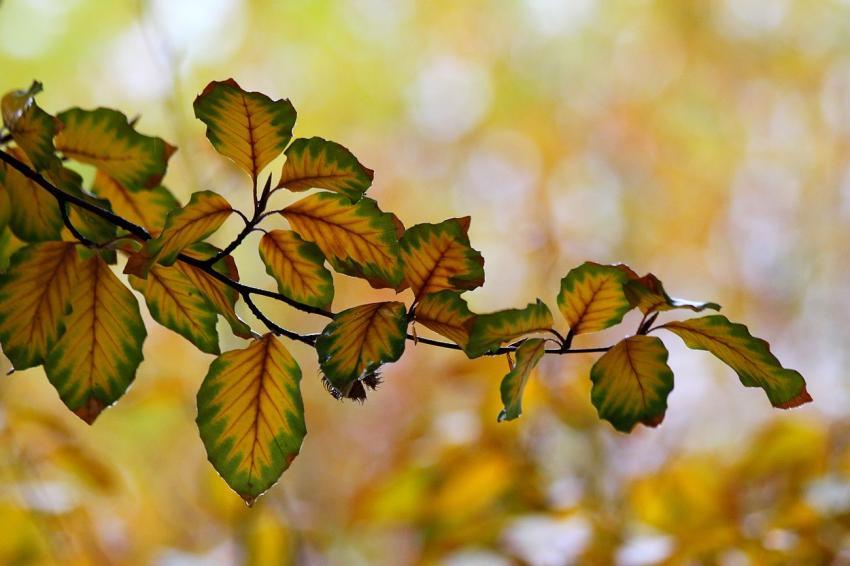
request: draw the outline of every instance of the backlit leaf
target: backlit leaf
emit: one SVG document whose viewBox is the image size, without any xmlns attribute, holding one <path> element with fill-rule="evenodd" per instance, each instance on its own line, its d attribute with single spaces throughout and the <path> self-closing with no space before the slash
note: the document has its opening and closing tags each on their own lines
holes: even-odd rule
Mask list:
<svg viewBox="0 0 850 566">
<path fill-rule="evenodd" d="M 382 364 L 399 360 L 405 347 L 407 320 L 405 304 L 398 302 L 383 302 L 357 306 L 340 312 L 323 331 L 315 344 L 321 369 L 333 393 L 346 397 L 360 398 L 359 393 L 363 391 L 360 381 L 366 381 L 375 377 L 378 369 Z"/>
<path fill-rule="evenodd" d="M 404 266 L 405 279 L 417 298 L 446 289 L 463 290 L 473 289 L 482 285 L 484 281 L 483 258 L 479 252 L 471 247 L 467 234 L 470 218 L 465 217 L 449 219 L 438 224 L 419 224 L 408 229 L 400 240 L 401 254 Z"/>
<path fill-rule="evenodd" d="M 16 90 L 5 95 L 0 103 L 2 111 L 3 120 L 18 147 L 25 153 L 35 169 L 39 171 L 47 169 L 57 160 L 53 140 L 54 136 L 59 132 L 62 126 L 61 122 L 40 108 L 35 101 L 35 95 L 42 91 L 42 84 L 35 80 L 28 90 Z"/>
<path fill-rule="evenodd" d="M 5 187 L 5 169 L 0 165 L 0 231 L 4 231 L 8 224 L 11 214 L 11 203 L 9 194 Z"/>
<path fill-rule="evenodd" d="M 73 287 L 77 278 L 79 262 L 75 243 L 55 241 L 29 245 L 16 252 L 11 259 L 11 269 L 0 277 L 0 337 L 5 355 L 9 358 L 16 369 L 24 369 L 41 364 L 65 328 L 63 318 L 69 308 Z"/>
<path fill-rule="evenodd" d="M 120 398 L 135 378 L 136 369 L 142 360 L 142 346 L 146 333 L 137 302 L 131 291 L 125 287 L 99 255 L 81 261 L 72 293 L 72 311 L 65 321 L 66 331 L 50 351 L 45 364 L 45 372 L 66 406 L 90 425 L 104 409 Z"/>
<path fill-rule="evenodd" d="M 325 257 L 316 244 L 302 240 L 296 232 L 285 230 L 273 230 L 264 235 L 259 244 L 260 255 L 266 266 L 267 273 L 276 279 L 280 293 L 302 303 L 323 308 L 329 308 L 332 302 L 334 291 L 331 273 L 324 267 Z"/>
<path fill-rule="evenodd" d="M 321 188 L 336 192 L 348 197 L 353 201 L 358 200 L 371 184 L 375 172 L 360 164 L 356 157 L 346 148 L 340 144 L 317 137 L 307 139 L 296 139 L 285 151 L 286 158 L 278 185 L 293 191 L 303 191 L 313 188 Z"/>
<path fill-rule="evenodd" d="M 769 344 L 764 340 L 752 336 L 746 326 L 731 322 L 723 315 L 711 315 L 684 321 L 668 322 L 661 327 L 677 334 L 689 348 L 709 351 L 733 369 L 738 375 L 742 383 L 748 387 L 759 387 L 764 389 L 772 405 L 779 408 L 792 408 L 808 402 L 812 400 L 806 388 L 805 380 L 797 371 L 784 368 L 770 350 Z"/>
<path fill-rule="evenodd" d="M 72 225 L 86 238 L 97 243 L 103 243 L 113 239 L 117 233 L 117 229 L 115 225 L 95 214 L 72 204 L 68 204 L 69 214 Z M 82 177 L 74 171 L 65 167 L 57 159 L 45 174 L 54 185 L 66 192 L 100 208 L 111 211 L 110 203 L 91 194 L 82 187 Z M 100 252 L 109 256 L 108 263 L 115 263 L 117 257 L 115 250 L 104 250 Z M 39 191 L 46 193 L 42 188 L 36 186 Z M 74 239 L 69 231 L 68 239 Z"/>
<path fill-rule="evenodd" d="M 9 225 L 14 235 L 24 241 L 35 242 L 54 240 L 60 240 L 63 226 L 63 220 L 55 198 L 15 169 L 3 163 L 0 167 L 4 167 L 5 175 L 4 188 L 8 194 L 10 205 Z M 16 148 L 7 150 L 15 157 L 29 164 L 22 152 Z"/>
<path fill-rule="evenodd" d="M 153 236 L 157 236 L 163 228 L 169 212 L 180 207 L 179 203 L 169 190 L 163 186 L 159 186 L 143 191 L 130 191 L 98 169 L 93 182 L 92 190 L 95 194 L 109 201 L 114 212 L 128 220 L 143 227 Z"/>
<path fill-rule="evenodd" d="M 163 265 L 171 265 L 176 261 L 177 257 L 185 248 L 206 238 L 216 231 L 231 214 L 233 209 L 225 198 L 212 191 L 201 191 L 193 194 L 185 207 L 169 212 L 164 228 L 158 237 L 147 241 L 142 250 L 128 259 L 124 272 L 144 278 L 152 265 L 157 262 Z"/>
<path fill-rule="evenodd" d="M 225 318 L 235 335 L 248 340 L 254 336 L 249 325 L 239 318 L 235 310 L 235 305 L 239 297 L 238 292 L 197 267 L 182 262 L 177 265 L 192 282 L 195 287 L 208 299 L 215 310 Z M 199 259 L 206 259 L 214 256 L 219 250 L 210 244 L 204 243 L 198 243 L 184 250 L 185 255 Z M 226 256 L 213 266 L 216 271 L 225 275 L 233 281 L 239 281 L 239 276 L 235 262 L 231 256 Z"/>
<path fill-rule="evenodd" d="M 665 291 L 662 283 L 657 277 L 650 273 L 640 278 L 627 281 L 624 287 L 624 291 L 632 305 L 637 307 L 645 314 L 658 311 L 664 311 L 682 308 L 698 312 L 708 309 L 720 310 L 720 305 L 712 302 L 698 302 L 674 298 L 670 297 Z"/>
<path fill-rule="evenodd" d="M 620 432 L 630 432 L 638 422 L 654 428 L 663 421 L 667 407 L 667 398 L 673 388 L 674 375 L 667 364 L 668 353 L 663 343 L 656 337 L 637 335 L 622 340 L 597 360 L 591 370 L 591 399 L 601 418 L 609 421 Z"/>
<path fill-rule="evenodd" d="M 244 91 L 232 78 L 222 82 L 212 81 L 193 102 L 195 116 L 207 125 L 206 135 L 217 151 L 232 160 L 255 180 L 262 169 L 281 153 L 290 141 L 296 117 L 296 112 L 289 100 L 273 100 L 261 93 Z"/>
<path fill-rule="evenodd" d="M 292 204 L 281 211 L 292 227 L 302 238 L 316 243 L 337 272 L 366 279 L 374 287 L 400 288 L 403 278 L 402 265 L 399 256 L 398 236 L 392 214 L 382 212 L 374 201 L 365 197 L 354 203 L 344 196 L 328 192 L 321 192 L 309 196 Z"/>
<path fill-rule="evenodd" d="M 550 309 L 538 298 L 535 303 L 531 303 L 522 309 L 509 309 L 476 316 L 466 322 L 469 332 L 469 340 L 466 350 L 467 355 L 471 358 L 477 357 L 496 349 L 506 342 L 512 341 L 528 334 L 540 332 L 550 329 L 554 323 Z"/>
<path fill-rule="evenodd" d="M 599 331 L 620 323 L 625 315 L 632 307 L 624 292 L 623 287 L 627 280 L 627 273 L 618 266 L 601 265 L 593 262 L 587 262 L 571 270 L 562 281 L 557 300 L 560 309 L 574 335 Z"/>
<path fill-rule="evenodd" d="M 246 348 L 226 352 L 214 360 L 197 394 L 197 425 L 210 462 L 226 481 L 249 505 L 276 482 L 298 454 L 306 432 L 303 403 L 300 391 L 301 372 L 296 362 L 278 339 L 270 333 L 254 341 Z"/>
<path fill-rule="evenodd" d="M 148 189 L 159 185 L 166 171 L 168 161 L 176 148 L 159 138 L 143 135 L 135 131 L 123 113 L 110 109 L 83 110 L 78 108 L 73 108 L 57 115 L 64 126 L 55 139 L 56 148 L 69 158 L 93 165 L 129 190 Z"/>
<path fill-rule="evenodd" d="M 216 327 L 217 313 L 211 303 L 184 272 L 181 265 L 163 266 L 154 264 L 145 280 L 131 275 L 129 281 L 132 287 L 143 294 L 152 317 L 159 323 L 183 336 L 204 352 L 214 354 L 220 353 Z"/>
<path fill-rule="evenodd" d="M 469 331 L 467 323 L 474 315 L 469 309 L 465 300 L 461 297 L 459 292 L 450 290 L 444 290 L 436 293 L 425 295 L 417 304 L 415 310 L 415 321 L 446 338 L 451 340 L 465 349 L 469 340 Z"/>
<path fill-rule="evenodd" d="M 513 420 L 519 417 L 522 412 L 522 398 L 525 386 L 532 371 L 539 363 L 545 352 L 545 340 L 537 338 L 533 338 L 523 341 L 515 352 L 516 358 L 511 370 L 503 379 L 500 390 L 504 408 L 497 417 L 499 421 Z"/>
</svg>

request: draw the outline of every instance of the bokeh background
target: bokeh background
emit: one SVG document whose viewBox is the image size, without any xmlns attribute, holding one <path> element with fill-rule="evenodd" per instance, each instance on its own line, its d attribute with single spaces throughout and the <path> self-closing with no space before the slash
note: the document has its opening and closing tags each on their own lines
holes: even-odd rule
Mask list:
<svg viewBox="0 0 850 566">
<path fill-rule="evenodd" d="M 174 334 L 151 323 L 143 364 L 131 391 L 90 428 L 67 412 L 39 369 L 0 378 L 0 564 L 146 564 L 471 565 L 658 564 L 850 564 L 850 359 L 850 2 L 833 0 L 434 0 L 188 1 L 7 0 L 0 2 L 0 88 L 5 91 L 43 80 L 42 106 L 54 113 L 71 106 L 109 106 L 140 117 L 139 129 L 179 145 L 165 183 L 184 201 L 193 190 L 214 189 L 247 210 L 251 193 L 246 177 L 213 151 L 192 113 L 192 98 L 211 80 L 232 77 L 249 89 L 291 99 L 299 113 L 296 136 L 318 135 L 343 143 L 377 173 L 370 195 L 409 224 L 471 214 L 471 240 L 486 258 L 487 285 L 467 295 L 474 311 L 518 307 L 539 296 L 553 307 L 560 277 L 582 261 L 623 262 L 658 275 L 672 294 L 723 303 L 724 313 L 770 341 L 781 360 L 805 375 L 815 402 L 793 412 L 772 409 L 762 391 L 743 388 L 734 373 L 703 352 L 688 351 L 675 337 L 665 337 L 677 381 L 663 425 L 623 436 L 598 419 L 589 399 L 590 356 L 548 356 L 528 388 L 522 419 L 499 425 L 499 381 L 508 368 L 503 359 L 470 361 L 460 354 L 410 344 L 403 360 L 384 371 L 385 384 L 362 406 L 334 401 L 321 386 L 312 349 L 291 346 L 303 367 L 308 433 L 301 455 L 279 483 L 249 511 L 208 465 L 194 422 L 196 392 L 211 359 Z M 385 295 L 354 279 L 337 277 L 336 309 Z M 271 287 L 251 239 L 237 254 L 243 280 Z M 269 303 L 267 311 L 289 328 L 318 332 L 323 322 Z M 611 343 L 638 323 L 630 317 L 623 328 L 579 339 L 581 347 Z M 241 345 L 221 326 L 225 350 Z M 217 237 L 221 244 L 240 227 L 236 220 Z M 280 195 L 280 206 L 298 197 Z"/>
</svg>

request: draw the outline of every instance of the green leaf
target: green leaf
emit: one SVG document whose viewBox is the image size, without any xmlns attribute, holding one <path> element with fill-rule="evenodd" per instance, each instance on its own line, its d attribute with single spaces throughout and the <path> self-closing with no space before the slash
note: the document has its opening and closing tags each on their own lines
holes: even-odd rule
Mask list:
<svg viewBox="0 0 850 566">
<path fill-rule="evenodd" d="M 620 432 L 630 432 L 638 422 L 654 428 L 662 422 L 667 408 L 667 399 L 674 386 L 674 376 L 667 363 L 668 353 L 663 343 L 656 337 L 639 335 L 624 339 L 597 360 L 591 370 L 591 399 L 601 418 L 610 422 Z"/>
<path fill-rule="evenodd" d="M 178 333 L 190 341 L 201 351 L 212 354 L 220 354 L 217 328 L 217 313 L 212 304 L 185 273 L 180 265 L 166 266 L 154 265 L 145 280 L 131 275 L 129 279 L 130 285 L 144 296 L 151 315 L 158 323 Z"/>
<path fill-rule="evenodd" d="M 179 254 L 187 247 L 203 240 L 215 232 L 234 211 L 225 198 L 212 191 L 200 191 L 193 194 L 185 207 L 174 210 L 168 214 L 164 228 L 159 236 L 146 242 L 142 250 L 129 258 L 124 272 L 144 278 L 153 264 L 171 265 L 176 261 Z"/>
<path fill-rule="evenodd" d="M 627 281 L 624 287 L 624 292 L 632 305 L 639 308 L 644 314 L 675 309 L 687 309 L 698 312 L 708 309 L 717 310 L 721 309 L 719 304 L 711 302 L 699 302 L 669 297 L 660 280 L 651 273 L 639 278 Z"/>
<path fill-rule="evenodd" d="M 279 293 L 302 303 L 322 308 L 330 308 L 334 294 L 332 275 L 324 266 L 325 258 L 316 244 L 302 240 L 296 232 L 285 230 L 274 230 L 265 234 L 259 243 L 259 251 L 267 272 L 277 281 Z"/>
<path fill-rule="evenodd" d="M 131 291 L 125 287 L 98 254 L 81 261 L 71 297 L 72 311 L 65 321 L 65 332 L 49 352 L 45 365 L 45 372 L 66 406 L 90 425 L 104 409 L 119 399 L 134 380 L 136 371 L 143 358 L 142 346 L 146 333 L 137 302 Z"/>
<path fill-rule="evenodd" d="M 522 398 L 525 387 L 532 370 L 538 365 L 545 352 L 545 340 L 533 337 L 522 342 L 516 350 L 516 360 L 510 371 L 504 378 L 500 386 L 501 397 L 504 407 L 497 418 L 499 422 L 518 418 L 522 412 Z"/>
<path fill-rule="evenodd" d="M 461 348 L 466 349 L 469 339 L 469 333 L 468 322 L 475 316 L 469 309 L 465 300 L 461 297 L 459 292 L 450 290 L 444 290 L 436 293 L 426 295 L 417 303 L 414 313 L 415 321 L 458 344 Z"/>
<path fill-rule="evenodd" d="M 559 308 L 567 321 L 573 335 L 599 331 L 620 323 L 625 315 L 632 307 L 624 292 L 623 288 L 628 276 L 621 266 L 603 265 L 591 262 L 586 262 L 580 266 L 571 270 L 562 280 L 557 300 Z"/>
<path fill-rule="evenodd" d="M 471 290 L 484 284 L 484 260 L 480 253 L 471 247 L 467 233 L 470 221 L 469 217 L 449 219 L 438 224 L 419 224 L 408 229 L 400 240 L 401 254 L 404 266 L 405 281 L 413 291 L 416 298 L 443 290 Z"/>
<path fill-rule="evenodd" d="M 746 326 L 731 322 L 723 315 L 712 315 L 683 321 L 669 322 L 660 327 L 677 334 L 689 348 L 709 351 L 733 369 L 738 375 L 743 385 L 750 387 L 759 387 L 764 389 L 772 405 L 779 408 L 792 408 L 811 401 L 804 378 L 795 370 L 784 368 L 770 350 L 769 344 L 764 340 L 752 336 Z"/>
<path fill-rule="evenodd" d="M 399 246 L 395 220 L 392 214 L 382 212 L 374 201 L 365 197 L 354 203 L 344 196 L 328 192 L 319 192 L 300 200 L 280 211 L 292 227 L 303 239 L 316 243 L 336 271 L 351 276 L 364 278 L 374 287 L 400 288 L 404 276 L 399 254 Z"/>
<path fill-rule="evenodd" d="M 375 172 L 360 164 L 356 157 L 346 148 L 340 144 L 317 137 L 308 139 L 296 139 L 285 151 L 286 159 L 277 188 L 284 187 L 292 191 L 303 191 L 313 188 L 323 188 L 343 195 L 356 202 L 370 186 Z"/>
<path fill-rule="evenodd" d="M 338 397 L 361 399 L 366 398 L 362 383 L 373 386 L 377 383 L 377 371 L 382 364 L 399 360 L 405 347 L 407 320 L 405 304 L 398 302 L 383 302 L 357 306 L 338 313 L 315 342 L 321 369 L 331 393 Z"/>
<path fill-rule="evenodd" d="M 55 241 L 28 245 L 14 253 L 11 259 L 10 269 L 0 277 L 0 338 L 4 352 L 16 369 L 21 370 L 42 364 L 50 350 L 65 330 L 64 318 L 71 305 L 72 292 L 77 280 L 80 262 L 74 243 Z"/>
<path fill-rule="evenodd" d="M 53 138 L 62 128 L 61 122 L 40 108 L 35 101 L 35 95 L 42 91 L 42 84 L 35 80 L 28 90 L 16 90 L 5 95 L 0 103 L 4 122 L 16 144 L 27 156 L 29 161 L 37 171 L 48 169 L 58 159 L 55 154 Z"/>
<path fill-rule="evenodd" d="M 68 158 L 93 165 L 129 190 L 147 189 L 158 186 L 165 174 L 168 161 L 176 148 L 159 138 L 141 135 L 130 125 L 125 115 L 115 110 L 104 108 L 89 110 L 73 108 L 57 115 L 64 127 L 55 138 L 56 148 Z"/>
<path fill-rule="evenodd" d="M 14 235 L 25 242 L 36 242 L 56 240 L 60 240 L 63 226 L 63 220 L 55 198 L 17 170 L 4 164 L 5 176 L 4 188 L 8 194 L 10 205 L 9 225 Z M 16 148 L 10 148 L 8 152 L 18 159 L 29 164 L 23 152 Z"/>
<path fill-rule="evenodd" d="M 515 340 L 527 334 L 542 332 L 551 329 L 553 322 L 551 310 L 539 298 L 535 303 L 531 303 L 522 309 L 510 309 L 479 315 L 466 322 L 469 332 L 469 340 L 466 350 L 468 357 L 474 358 L 495 350 L 500 347 L 503 343 Z"/>
<path fill-rule="evenodd" d="M 262 338 L 254 341 L 246 348 L 226 352 L 214 360 L 197 394 L 198 415 L 196 421 L 210 462 L 232 489 L 250 505 L 276 482 L 298 454 L 306 432 L 303 403 L 300 391 L 301 372 L 296 362 L 280 341 L 268 333 Z"/>
<path fill-rule="evenodd" d="M 289 100 L 273 100 L 261 93 L 244 91 L 232 78 L 222 82 L 212 81 L 195 100 L 193 106 L 196 117 L 207 125 L 206 135 L 216 150 L 233 161 L 256 181 L 260 171 L 282 152 L 291 139 L 292 131 L 296 118 L 296 112 Z"/>
</svg>

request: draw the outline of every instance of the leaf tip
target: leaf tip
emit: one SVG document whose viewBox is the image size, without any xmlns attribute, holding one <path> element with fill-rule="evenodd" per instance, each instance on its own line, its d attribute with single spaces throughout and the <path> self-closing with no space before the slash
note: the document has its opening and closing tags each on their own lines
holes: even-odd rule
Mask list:
<svg viewBox="0 0 850 566">
<path fill-rule="evenodd" d="M 801 392 L 794 397 L 782 403 L 775 405 L 777 408 L 788 409 L 794 408 L 813 401 L 813 399 L 807 390 L 808 389 L 804 386 Z"/>
</svg>

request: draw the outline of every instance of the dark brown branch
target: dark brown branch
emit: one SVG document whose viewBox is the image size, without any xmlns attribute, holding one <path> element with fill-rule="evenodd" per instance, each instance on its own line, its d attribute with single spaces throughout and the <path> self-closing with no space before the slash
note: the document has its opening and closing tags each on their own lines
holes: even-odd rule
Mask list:
<svg viewBox="0 0 850 566">
<path fill-rule="evenodd" d="M 238 282 L 215 270 L 213 264 L 237 248 L 248 234 L 263 217 L 264 204 L 271 192 L 264 190 L 261 199 L 263 203 L 257 205 L 258 209 L 252 220 L 248 221 L 246 227 L 225 249 L 227 253 L 217 255 L 211 263 L 209 259 L 198 259 L 182 254 L 178 255 L 177 260 L 197 268 L 227 286 L 237 291 L 253 314 L 272 332 L 309 345 L 314 346 L 319 334 L 310 334 L 302 335 L 284 328 L 273 322 L 258 308 L 253 299 L 253 295 L 261 296 L 277 300 L 305 313 L 318 315 L 327 318 L 335 318 L 335 313 L 296 301 L 276 292 L 254 287 Z M 67 204 L 73 204 L 123 229 L 143 241 L 151 240 L 151 235 L 142 227 L 108 210 L 61 190 L 35 171 L 5 151 L 0 150 L 0 159 L 51 194 L 57 201 L 63 214 L 63 218 L 67 217 Z M 547 354 L 567 354 L 600 353 L 608 351 L 610 347 L 575 349 L 569 349 L 570 335 L 564 340 L 555 330 L 551 331 L 563 341 L 565 347 L 545 350 Z M 407 334 L 407 339 L 412 341 L 446 349 L 463 350 L 456 344 Z M 484 355 L 501 355 L 515 351 L 518 346 L 514 344 L 499 348 Z M 87 245 L 95 245 L 73 228 L 68 218 L 66 224 L 78 240 Z"/>
</svg>

